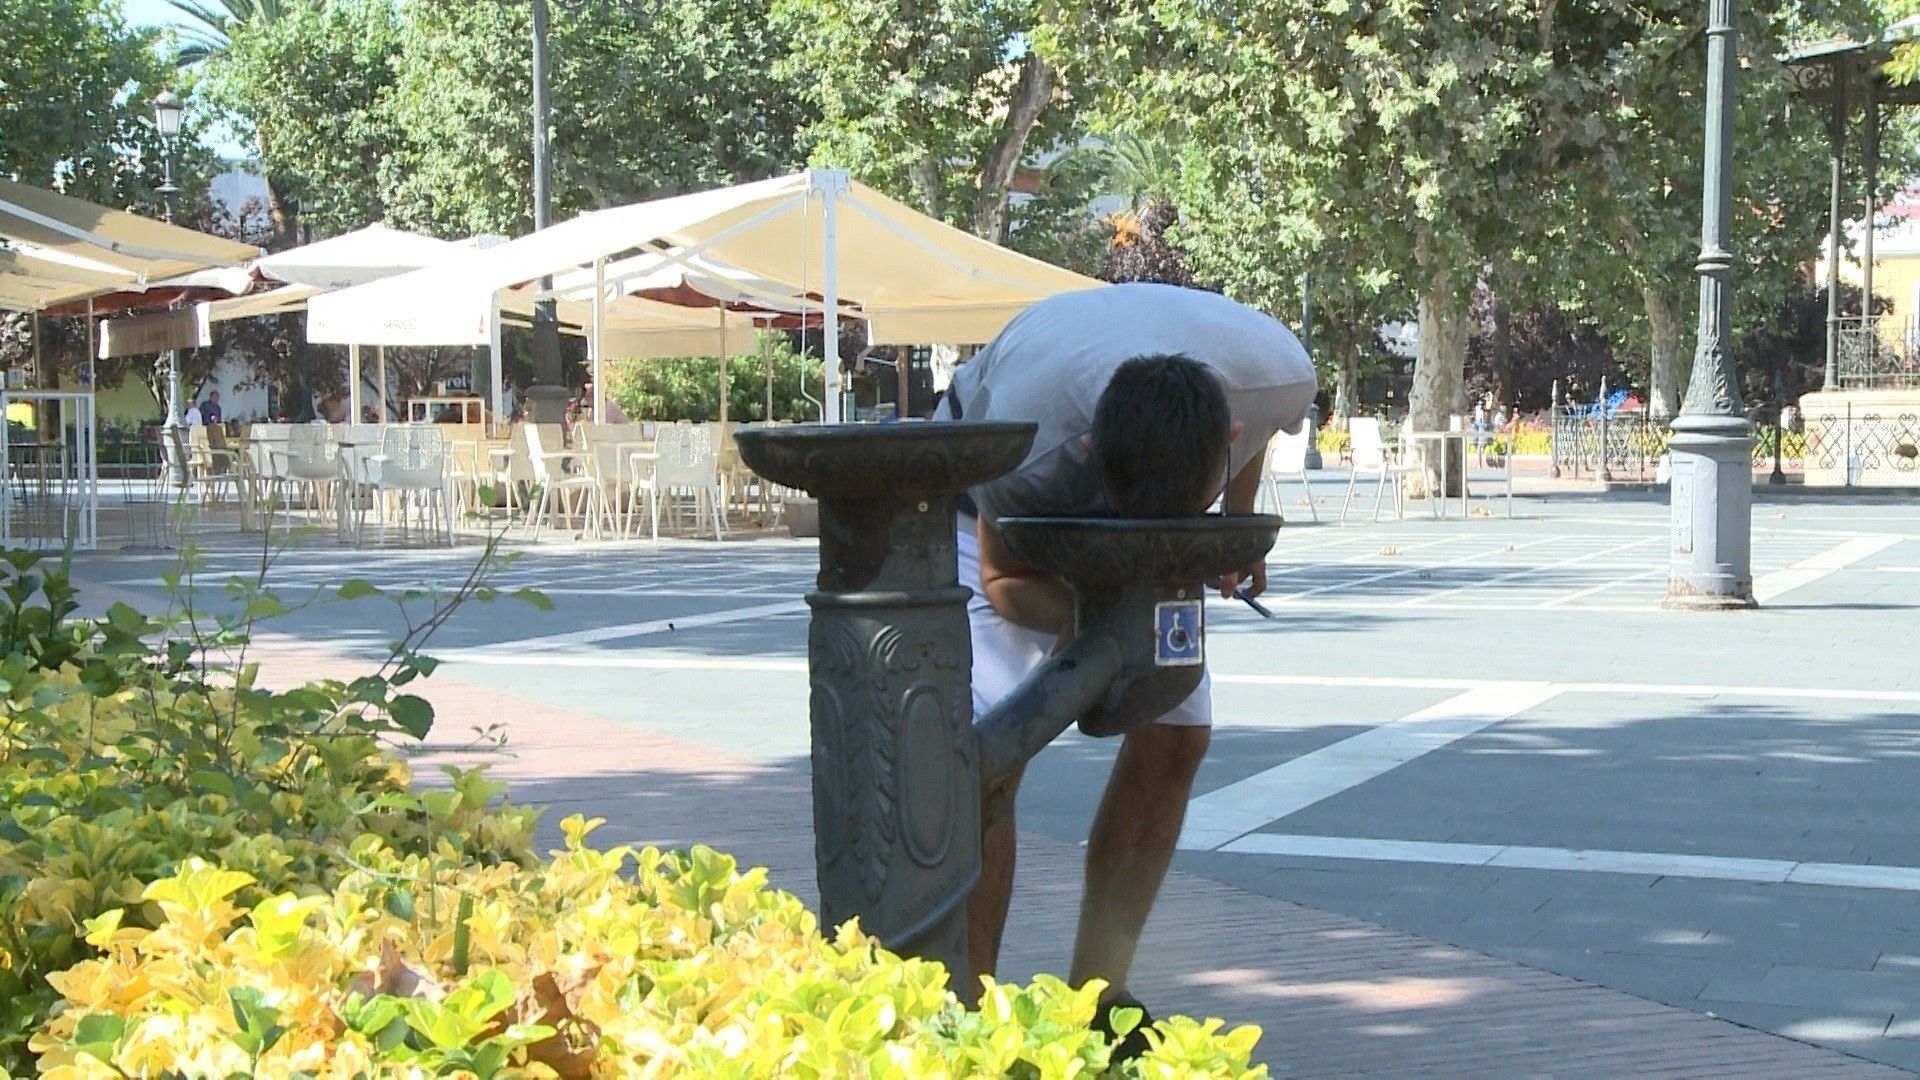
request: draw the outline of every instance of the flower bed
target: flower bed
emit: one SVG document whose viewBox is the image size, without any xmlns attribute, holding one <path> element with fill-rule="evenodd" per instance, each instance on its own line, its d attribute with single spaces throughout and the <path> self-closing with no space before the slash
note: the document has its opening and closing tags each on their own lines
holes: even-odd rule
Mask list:
<svg viewBox="0 0 1920 1080">
<path fill-rule="evenodd" d="M 851 925 L 824 934 L 806 907 L 716 851 L 595 850 L 585 842 L 595 822 L 569 818 L 564 849 L 543 861 L 529 847 L 536 810 L 510 805 L 482 772 L 452 770 L 449 787 L 418 792 L 392 742 L 424 736 L 432 709 L 404 688 L 434 666 L 404 641 L 381 672 L 350 683 L 319 682 L 277 694 L 260 688 L 252 665 L 215 663 L 218 649 L 243 648 L 252 619 L 282 609 L 271 595 L 242 583 L 228 587 L 237 612 L 204 629 L 148 619 L 122 606 L 100 621 L 78 620 L 63 572 L 9 553 L 0 607 L 0 905 L 0 1077 L 36 1069 L 61 1078 L 140 1076 L 1033 1076 L 1262 1076 L 1248 1061 L 1259 1031 L 1175 1017 L 1155 1025 L 1145 1057 L 1110 1069 L 1104 1037 L 1089 1030 L 1099 985 L 1073 989 L 1054 979 L 990 987 L 977 1011 L 959 1006 L 939 965 L 891 956 Z M 377 595 L 369 585 L 349 581 L 331 599 Z M 452 603 L 492 596 L 477 576 Z"/>
</svg>

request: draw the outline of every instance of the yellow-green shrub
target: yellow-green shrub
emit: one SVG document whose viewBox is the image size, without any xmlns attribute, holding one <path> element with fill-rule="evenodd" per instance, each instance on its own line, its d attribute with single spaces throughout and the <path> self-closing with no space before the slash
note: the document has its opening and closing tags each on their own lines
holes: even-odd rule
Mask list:
<svg viewBox="0 0 1920 1080">
<path fill-rule="evenodd" d="M 0 593 L 0 897 L 0 1070 L 26 1068 L 25 1043 L 55 1000 L 46 977 L 82 958 L 81 924 L 105 911 L 125 908 L 130 927 L 158 909 L 137 905 L 148 884 L 172 874 L 191 857 L 209 858 L 250 876 L 243 899 L 251 903 L 281 890 L 330 886 L 349 868 L 343 853 L 363 836 L 409 852 L 449 851 L 479 863 L 530 859 L 535 810 L 498 804 L 503 788 L 476 772 L 454 772 L 450 789 L 415 794 L 408 768 L 380 739 L 424 732 L 432 713 L 426 702 L 395 690 L 432 667 L 430 660 L 410 655 L 391 671 L 349 683 L 322 681 L 278 694 L 258 687 L 252 667 L 224 672 L 195 642 L 122 606 L 100 621 L 78 620 L 63 569 L 22 553 L 7 553 Z M 203 639 L 239 640 L 241 622 L 215 623 Z"/>
<path fill-rule="evenodd" d="M 381 740 L 424 735 L 432 710 L 401 689 L 434 666 L 402 642 L 388 668 L 352 683 L 318 682 L 277 694 L 260 688 L 251 666 L 222 666 L 208 644 L 244 645 L 250 614 L 221 616 L 206 635 L 149 620 L 121 606 L 100 622 L 77 620 L 64 572 L 9 552 L 0 598 L 0 1078 L 36 1068 L 53 1077 L 410 1076 L 1098 1076 L 1109 1051 L 1088 1028 L 1099 986 L 1074 990 L 1053 979 L 989 988 L 977 1012 L 959 1007 L 939 965 L 891 957 L 849 925 L 826 939 L 802 904 L 707 848 L 682 856 L 586 847 L 591 822 L 569 820 L 566 849 L 543 863 L 529 851 L 535 810 L 507 806 L 481 772 L 453 770 L 449 788 L 414 793 L 408 768 Z M 1118 1076 L 1264 1076 L 1247 1062 L 1259 1031 L 1173 1017 L 1148 1033 L 1156 1049 Z M 241 612 L 273 612 L 271 594 L 243 584 L 229 589 Z M 366 583 L 346 582 L 337 598 L 376 594 Z"/>
<path fill-rule="evenodd" d="M 566 848 L 542 865 L 442 868 L 429 858 L 397 856 L 370 837 L 354 845 L 361 866 L 325 895 L 280 894 L 247 904 L 248 875 L 196 863 L 144 890 L 152 929 L 126 928 L 118 910 L 90 921 L 87 939 L 101 954 L 53 977 L 66 1005 L 33 1041 L 47 1076 L 70 1080 L 142 1075 L 355 1077 L 452 1074 L 481 1076 L 1092 1077 L 1109 1065 L 1104 1038 L 1089 1031 L 1099 985 L 1075 990 L 1050 977 L 1026 987 L 991 985 L 978 1012 L 959 1007 L 938 964 L 894 957 L 849 923 L 828 939 L 799 900 L 765 886 L 763 870 L 740 872 L 729 857 L 698 846 L 684 857 L 622 847 L 598 852 L 584 841 L 598 821 L 565 821 Z M 1264 1076 L 1247 1062 L 1259 1031 L 1177 1018 L 1148 1031 L 1153 1050 L 1118 1076 Z"/>
</svg>

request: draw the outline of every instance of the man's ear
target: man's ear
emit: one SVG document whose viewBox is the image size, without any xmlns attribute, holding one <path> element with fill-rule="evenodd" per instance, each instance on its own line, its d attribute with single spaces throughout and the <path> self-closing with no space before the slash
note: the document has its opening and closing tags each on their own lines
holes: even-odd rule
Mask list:
<svg viewBox="0 0 1920 1080">
<path fill-rule="evenodd" d="M 1093 441 L 1090 434 L 1084 434 L 1078 438 L 1084 449 L 1091 451 L 1093 447 Z"/>
<path fill-rule="evenodd" d="M 1237 440 L 1243 433 L 1245 429 L 1244 423 L 1238 420 L 1234 420 L 1231 425 L 1230 430 L 1229 441 Z"/>
</svg>

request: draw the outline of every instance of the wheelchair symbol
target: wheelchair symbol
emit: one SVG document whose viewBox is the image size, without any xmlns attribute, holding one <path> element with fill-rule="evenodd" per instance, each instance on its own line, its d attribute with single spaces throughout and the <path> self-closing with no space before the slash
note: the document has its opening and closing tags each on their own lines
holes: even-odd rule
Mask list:
<svg viewBox="0 0 1920 1080">
<path fill-rule="evenodd" d="M 1159 666 L 1188 666 L 1202 664 L 1203 610 L 1200 601 L 1170 601 L 1157 604 L 1155 610 L 1155 663 Z"/>
</svg>

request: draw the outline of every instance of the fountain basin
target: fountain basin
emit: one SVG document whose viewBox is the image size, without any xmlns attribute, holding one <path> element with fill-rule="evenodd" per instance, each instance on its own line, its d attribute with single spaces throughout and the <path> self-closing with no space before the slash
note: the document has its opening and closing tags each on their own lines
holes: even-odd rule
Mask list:
<svg viewBox="0 0 1920 1080">
<path fill-rule="evenodd" d="M 1075 586 L 1108 589 L 1147 585 L 1181 589 L 1246 567 L 1263 557 L 1273 546 L 1283 521 L 1272 515 L 1205 515 L 1196 517 L 1159 519 L 1113 518 L 1008 517 L 998 523 L 1002 537 L 1014 554 L 1035 568 L 1058 575 Z"/>
<path fill-rule="evenodd" d="M 743 462 L 757 474 L 777 484 L 805 490 L 820 500 L 902 500 L 956 494 L 1012 470 L 1025 458 L 1038 426 L 1029 422 L 960 422 L 928 423 L 805 425 L 740 430 L 734 434 Z"/>
</svg>

